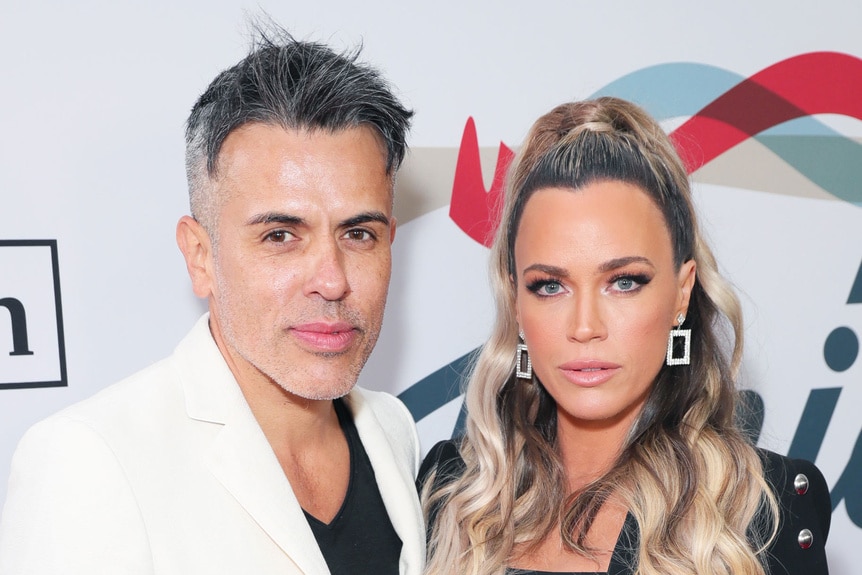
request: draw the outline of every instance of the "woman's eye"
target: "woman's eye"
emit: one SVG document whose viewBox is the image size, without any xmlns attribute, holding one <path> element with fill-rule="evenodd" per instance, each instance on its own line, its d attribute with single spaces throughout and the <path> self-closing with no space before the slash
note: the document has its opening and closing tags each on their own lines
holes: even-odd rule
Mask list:
<svg viewBox="0 0 862 575">
<path fill-rule="evenodd" d="M 553 280 L 538 280 L 527 285 L 527 290 L 540 296 L 553 296 L 564 292 L 564 287 L 560 282 Z"/>
<path fill-rule="evenodd" d="M 636 285 L 635 281 L 632 278 L 626 277 L 622 278 L 616 279 L 616 287 L 621 291 L 629 291 L 635 287 Z"/>
<path fill-rule="evenodd" d="M 611 280 L 611 289 L 615 291 L 626 293 L 627 292 L 635 292 L 650 282 L 651 278 L 644 275 L 629 275 L 627 276 L 620 276 Z"/>
</svg>

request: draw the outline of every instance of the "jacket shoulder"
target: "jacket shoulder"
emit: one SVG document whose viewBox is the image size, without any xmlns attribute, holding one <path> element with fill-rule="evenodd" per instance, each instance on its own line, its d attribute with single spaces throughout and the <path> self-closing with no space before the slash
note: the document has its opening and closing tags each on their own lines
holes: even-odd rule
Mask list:
<svg viewBox="0 0 862 575">
<path fill-rule="evenodd" d="M 391 444 L 400 449 L 411 465 L 411 473 L 415 476 L 419 463 L 419 441 L 417 429 L 412 416 L 402 401 L 387 392 L 369 390 L 356 386 L 347 397 L 349 401 L 352 396 L 359 396 L 363 404 L 370 409 Z"/>
<path fill-rule="evenodd" d="M 437 443 L 429 450 L 420 467 L 417 479 L 417 488 L 421 491 L 433 472 L 433 489 L 436 489 L 458 477 L 464 472 L 465 464 L 460 454 L 457 440 L 445 440 Z"/>
<path fill-rule="evenodd" d="M 366 405 L 370 407 L 386 430 L 396 432 L 403 431 L 409 428 L 415 428 L 415 424 L 411 415 L 404 403 L 394 396 L 386 392 L 370 390 L 356 386 L 352 392 L 361 396 Z"/>
<path fill-rule="evenodd" d="M 759 450 L 763 464 L 765 477 L 773 490 L 780 508 L 780 518 L 776 537 L 766 552 L 771 575 L 824 575 L 828 573 L 825 546 L 830 529 L 832 508 L 828 485 L 822 473 L 813 463 L 802 459 L 793 459 L 765 450 Z"/>
</svg>

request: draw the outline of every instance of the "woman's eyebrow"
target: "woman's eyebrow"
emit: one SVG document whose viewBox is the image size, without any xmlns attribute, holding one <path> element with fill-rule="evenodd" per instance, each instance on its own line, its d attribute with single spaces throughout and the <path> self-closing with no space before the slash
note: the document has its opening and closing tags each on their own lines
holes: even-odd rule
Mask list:
<svg viewBox="0 0 862 575">
<path fill-rule="evenodd" d="M 544 264 L 540 264 L 536 263 L 529 266 L 523 270 L 522 274 L 532 271 L 539 271 L 552 276 L 559 277 L 567 277 L 567 271 L 563 268 L 558 267 Z"/>
<path fill-rule="evenodd" d="M 625 257 L 615 258 L 602 263 L 599 267 L 599 272 L 604 273 L 621 268 L 633 263 L 641 263 L 654 268 L 655 267 L 648 258 L 641 256 L 627 256 Z M 564 278 L 568 276 L 567 271 L 563 268 L 551 265 L 537 263 L 529 266 L 524 269 L 522 273 L 526 273 L 532 271 L 537 271 L 545 273 L 552 276 Z"/>
<path fill-rule="evenodd" d="M 602 263 L 599 267 L 599 272 L 609 272 L 626 266 L 633 263 L 642 263 L 654 268 L 655 267 L 648 258 L 641 256 L 628 256 L 626 257 L 615 258 Z"/>
</svg>

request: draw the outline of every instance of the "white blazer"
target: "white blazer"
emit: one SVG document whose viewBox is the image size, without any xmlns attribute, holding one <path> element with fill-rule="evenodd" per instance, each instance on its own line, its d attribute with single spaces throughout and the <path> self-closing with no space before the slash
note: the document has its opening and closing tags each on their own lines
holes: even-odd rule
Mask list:
<svg viewBox="0 0 862 575">
<path fill-rule="evenodd" d="M 0 572 L 4 575 L 31 574 L 236 574 L 328 574 L 328 568 L 286 477 L 209 332 L 205 314 L 170 357 L 31 428 L 23 438 L 13 459 L 6 504 L 0 525 Z M 386 509 L 402 544 L 400 574 L 420 574 L 425 554 L 424 526 L 414 485 L 419 456 L 416 428 L 404 405 L 390 395 L 356 388 L 345 398 L 373 468 Z"/>
</svg>

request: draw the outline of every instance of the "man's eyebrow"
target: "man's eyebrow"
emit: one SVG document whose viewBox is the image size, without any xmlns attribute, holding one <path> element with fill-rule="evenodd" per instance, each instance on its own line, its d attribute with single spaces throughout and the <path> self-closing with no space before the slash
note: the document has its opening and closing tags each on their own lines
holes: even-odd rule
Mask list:
<svg viewBox="0 0 862 575">
<path fill-rule="evenodd" d="M 612 271 L 633 263 L 642 263 L 650 266 L 651 267 L 655 267 L 648 258 L 641 256 L 626 256 L 628 257 L 615 258 L 602 263 L 599 267 L 599 272 L 605 272 Z"/>
<path fill-rule="evenodd" d="M 245 223 L 248 225 L 254 225 L 278 223 L 286 225 L 301 225 L 305 223 L 303 219 L 297 216 L 276 212 L 268 212 L 253 216 Z"/>
<path fill-rule="evenodd" d="M 344 228 L 374 222 L 378 222 L 389 227 L 390 223 L 390 218 L 386 216 L 383 212 L 375 211 L 365 212 L 356 215 L 345 220 L 340 223 L 340 227 Z"/>
</svg>

